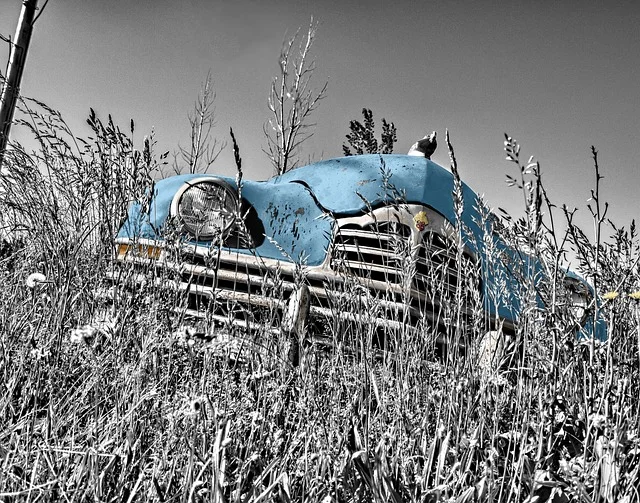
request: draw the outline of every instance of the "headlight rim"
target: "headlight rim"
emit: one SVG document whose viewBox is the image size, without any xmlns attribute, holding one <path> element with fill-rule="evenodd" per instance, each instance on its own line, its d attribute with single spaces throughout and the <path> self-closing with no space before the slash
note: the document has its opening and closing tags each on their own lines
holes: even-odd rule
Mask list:
<svg viewBox="0 0 640 503">
<path fill-rule="evenodd" d="M 579 278 L 571 276 L 566 276 L 564 280 L 564 285 L 568 292 L 568 296 L 570 304 L 569 308 L 575 322 L 580 327 L 584 326 L 588 319 L 593 298 L 593 294 L 588 284 L 583 280 Z M 582 301 L 582 304 L 577 304 L 574 296 L 579 296 Z M 582 313 L 575 312 L 581 308 Z"/>
<path fill-rule="evenodd" d="M 186 222 L 184 217 L 180 212 L 180 205 L 185 194 L 190 190 L 202 184 L 218 186 L 223 189 L 233 202 L 233 211 L 229 213 L 232 217 L 226 225 L 220 231 L 220 235 L 223 240 L 230 235 L 237 222 L 237 220 L 240 210 L 240 203 L 237 190 L 232 184 L 222 178 L 207 176 L 205 177 L 199 177 L 186 181 L 175 194 L 172 200 L 170 211 L 171 216 L 179 221 L 185 231 L 191 236 L 199 241 L 213 241 L 219 234 L 214 232 L 204 233 L 190 225 Z"/>
</svg>

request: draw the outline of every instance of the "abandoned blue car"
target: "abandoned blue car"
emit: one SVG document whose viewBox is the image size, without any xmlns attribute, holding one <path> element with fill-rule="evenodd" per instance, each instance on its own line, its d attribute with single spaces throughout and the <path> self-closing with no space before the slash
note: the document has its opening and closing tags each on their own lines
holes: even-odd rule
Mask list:
<svg viewBox="0 0 640 503">
<path fill-rule="evenodd" d="M 300 334 L 338 333 L 347 338 L 350 330 L 364 330 L 377 340 L 385 333 L 422 332 L 440 339 L 498 332 L 507 336 L 516 333 L 527 285 L 534 285 L 538 305 L 546 302 L 544 274 L 537 258 L 507 246 L 496 231 L 497 221 L 470 188 L 462 183 L 454 197 L 455 181 L 450 171 L 422 156 L 369 154 L 345 157 L 318 162 L 261 182 L 211 175 L 179 175 L 156 182 L 148 208 L 134 203 L 117 237 L 117 262 L 148 281 L 151 262 L 154 280 L 182 292 L 181 316 L 209 328 L 246 329 L 261 333 L 277 331 Z M 573 317 L 564 324 L 579 337 L 606 338 L 606 324 L 594 321 L 591 288 L 575 274 L 567 273 L 562 282 L 561 291 Z"/>
</svg>

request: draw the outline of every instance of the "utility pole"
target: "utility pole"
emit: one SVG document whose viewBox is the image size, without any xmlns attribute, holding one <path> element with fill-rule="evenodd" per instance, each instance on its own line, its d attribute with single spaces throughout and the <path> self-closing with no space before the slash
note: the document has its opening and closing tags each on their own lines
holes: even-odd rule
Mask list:
<svg viewBox="0 0 640 503">
<path fill-rule="evenodd" d="M 14 41 L 11 47 L 8 71 L 0 99 L 0 168 L 2 164 L 9 135 L 15 107 L 19 91 L 20 84 L 31 37 L 35 14 L 37 7 L 37 0 L 23 0 L 21 13 L 19 18 Z"/>
</svg>

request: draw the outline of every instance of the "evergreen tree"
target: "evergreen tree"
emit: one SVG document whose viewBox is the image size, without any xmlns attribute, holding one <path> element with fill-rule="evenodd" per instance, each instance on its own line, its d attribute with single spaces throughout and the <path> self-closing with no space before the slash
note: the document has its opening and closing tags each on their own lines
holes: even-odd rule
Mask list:
<svg viewBox="0 0 640 503">
<path fill-rule="evenodd" d="M 388 154 L 393 152 L 394 144 L 397 140 L 396 132 L 396 128 L 393 122 L 389 123 L 384 117 L 382 120 L 382 130 L 380 143 L 375 137 L 375 125 L 371 109 L 363 108 L 362 112 L 364 119 L 362 123 L 357 120 L 350 121 L 349 127 L 352 133 L 345 135 L 350 146 L 343 144 L 343 152 L 345 156 L 356 155 L 367 153 L 375 153 Z M 355 149 L 353 153 L 351 149 Z"/>
</svg>

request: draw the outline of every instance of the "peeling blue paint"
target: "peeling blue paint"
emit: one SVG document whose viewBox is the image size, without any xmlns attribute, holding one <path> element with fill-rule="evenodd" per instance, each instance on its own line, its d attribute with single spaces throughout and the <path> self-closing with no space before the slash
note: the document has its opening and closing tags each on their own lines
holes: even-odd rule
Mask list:
<svg viewBox="0 0 640 503">
<path fill-rule="evenodd" d="M 263 182 L 243 181 L 242 197 L 253 206 L 264 227 L 266 239 L 254 250 L 230 249 L 235 253 L 303 263 L 310 266 L 319 265 L 324 261 L 332 235 L 333 217 L 356 215 L 366 212 L 368 208 L 391 203 L 414 203 L 430 206 L 453 223 L 456 219 L 453 196 L 454 179 L 449 171 L 428 159 L 403 155 L 381 155 L 374 154 L 340 158 L 317 162 Z M 127 220 L 117 236 L 161 239 L 175 194 L 185 183 L 196 178 L 210 177 L 222 179 L 237 189 L 235 180 L 228 176 L 200 175 L 181 175 L 158 181 L 154 188 L 154 195 L 148 214 L 142 214 L 139 204 L 132 205 Z M 517 280 L 499 263 L 495 272 L 485 272 L 483 285 L 486 310 L 493 314 L 515 321 L 520 310 L 518 298 L 513 294 L 519 290 Z M 466 237 L 466 243 L 484 263 L 483 243 L 487 231 L 480 228 L 481 217 L 478 208 L 481 202 L 476 194 L 463 182 L 462 187 L 464 206 L 461 220 L 472 235 Z M 497 236 L 491 235 L 497 249 L 507 255 L 513 262 L 522 261 L 515 250 L 511 250 Z M 505 282 L 505 297 L 496 304 L 489 303 L 489 299 L 498 286 L 498 276 Z M 593 331 L 593 323 L 584 330 L 596 332 L 597 339 L 606 340 L 606 323 L 598 321 Z M 532 274 L 541 274 L 540 265 L 535 258 L 526 258 L 532 261 Z"/>
<path fill-rule="evenodd" d="M 325 259 L 328 242 L 326 235 L 331 235 L 332 225 L 331 219 L 323 218 L 323 211 L 317 205 L 306 188 L 302 185 L 293 183 L 277 185 L 269 182 L 244 181 L 242 188 L 242 197 L 254 207 L 264 226 L 266 239 L 256 250 L 232 249 L 238 253 L 295 262 L 303 261 L 308 265 L 319 265 Z M 172 201 L 177 191 L 187 182 L 204 175 L 179 175 L 157 182 L 155 186 L 155 195 L 148 214 L 142 215 L 138 204 L 132 205 L 126 222 L 120 230 L 118 237 L 138 237 L 152 239 L 162 239 L 163 231 L 169 214 Z M 235 180 L 229 177 L 216 176 L 211 178 L 222 179 L 236 188 Z"/>
</svg>

